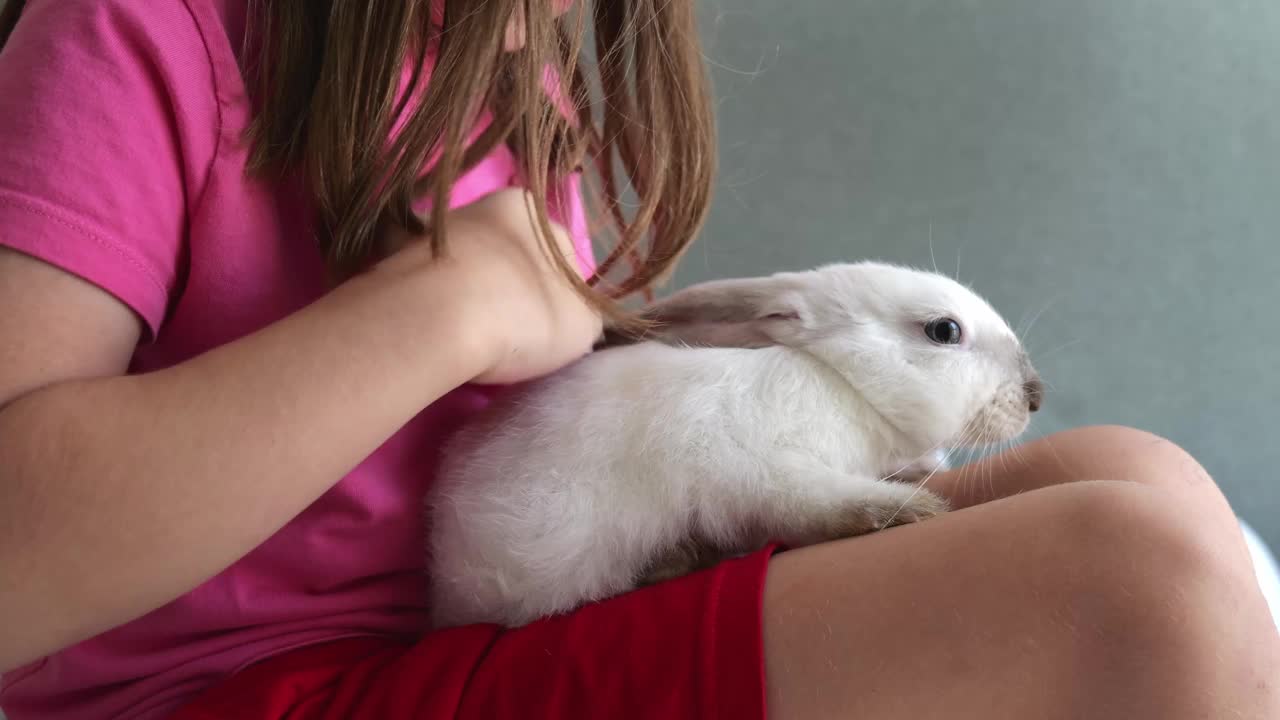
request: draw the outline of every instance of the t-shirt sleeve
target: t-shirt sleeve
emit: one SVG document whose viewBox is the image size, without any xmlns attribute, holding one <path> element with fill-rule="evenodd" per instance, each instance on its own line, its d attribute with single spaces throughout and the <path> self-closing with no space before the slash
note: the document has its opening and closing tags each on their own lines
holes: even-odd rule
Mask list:
<svg viewBox="0 0 1280 720">
<path fill-rule="evenodd" d="M 141 317 L 153 337 L 158 333 L 183 271 L 187 218 L 199 200 L 217 145 L 220 122 L 212 68 L 202 37 L 185 4 L 176 0 L 30 0 L 0 57 L 0 245 L 34 256 L 92 282 L 120 299 Z"/>
</svg>

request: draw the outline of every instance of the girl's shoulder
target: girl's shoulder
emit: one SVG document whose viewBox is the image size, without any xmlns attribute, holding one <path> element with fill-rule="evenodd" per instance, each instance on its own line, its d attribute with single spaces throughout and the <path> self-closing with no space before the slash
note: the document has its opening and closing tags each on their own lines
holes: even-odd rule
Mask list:
<svg viewBox="0 0 1280 720">
<path fill-rule="evenodd" d="M 208 0 L 29 0 L 0 55 L 0 93 L 6 111 L 0 114 L 0 226 L 5 229 L 0 243 L 39 258 L 101 286 L 136 310 L 154 334 L 177 283 L 190 209 L 203 197 L 215 156 L 237 120 L 233 111 L 245 102 L 233 48 L 239 46 L 243 25 L 243 2 Z"/>
</svg>

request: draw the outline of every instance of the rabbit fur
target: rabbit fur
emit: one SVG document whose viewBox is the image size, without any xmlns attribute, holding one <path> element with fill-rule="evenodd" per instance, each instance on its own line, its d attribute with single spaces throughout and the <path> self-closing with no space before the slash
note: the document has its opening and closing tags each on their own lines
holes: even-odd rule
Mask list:
<svg viewBox="0 0 1280 720">
<path fill-rule="evenodd" d="M 918 485 L 941 465 L 943 448 L 981 446 L 1021 435 L 1040 400 L 1041 383 L 1011 328 L 989 304 L 967 288 L 940 274 L 864 261 L 758 278 L 713 281 L 678 292 L 646 312 L 658 324 L 653 339 L 600 350 L 552 376 L 513 389 L 448 444 L 428 500 L 430 605 L 435 628 L 485 622 L 516 626 L 693 570 L 774 541 L 796 547 L 928 518 L 947 509 L 945 501 Z M 962 330 L 959 344 L 940 344 L 926 336 L 928 322 L 953 318 Z"/>
</svg>

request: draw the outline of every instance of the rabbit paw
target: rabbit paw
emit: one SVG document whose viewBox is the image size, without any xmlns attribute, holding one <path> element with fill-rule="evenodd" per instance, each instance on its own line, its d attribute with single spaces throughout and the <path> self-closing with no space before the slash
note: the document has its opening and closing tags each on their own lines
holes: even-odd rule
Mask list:
<svg viewBox="0 0 1280 720">
<path fill-rule="evenodd" d="M 929 491 L 921 489 L 913 489 L 913 493 L 904 503 L 900 505 L 889 515 L 885 526 L 889 527 L 913 523 L 931 518 L 949 510 L 949 504 L 945 499 Z"/>
<path fill-rule="evenodd" d="M 901 492 L 896 491 L 875 497 L 852 502 L 840 510 L 830 539 L 856 536 L 888 528 L 917 522 L 928 519 L 947 511 L 949 507 L 946 500 L 922 488 L 899 484 Z"/>
</svg>

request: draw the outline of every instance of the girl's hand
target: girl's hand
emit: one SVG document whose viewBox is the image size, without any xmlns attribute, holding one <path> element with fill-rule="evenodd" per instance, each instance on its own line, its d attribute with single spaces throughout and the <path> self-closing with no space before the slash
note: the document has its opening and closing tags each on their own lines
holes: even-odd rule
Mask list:
<svg viewBox="0 0 1280 720">
<path fill-rule="evenodd" d="M 484 384 L 509 384 L 547 374 L 587 354 L 603 329 L 600 317 L 573 288 L 546 252 L 535 223 L 530 194 L 521 189 L 504 189 L 452 212 L 448 220 L 448 248 L 444 257 L 428 266 L 439 272 L 429 272 L 437 281 L 445 277 L 464 300 L 458 304 L 475 333 L 468 336 L 483 368 L 473 381 Z M 553 222 L 554 246 L 574 267 L 577 263 L 570 233 Z M 413 242 L 396 255 L 414 254 L 425 260 L 426 245 Z M 393 256 L 390 263 L 402 260 Z"/>
</svg>

